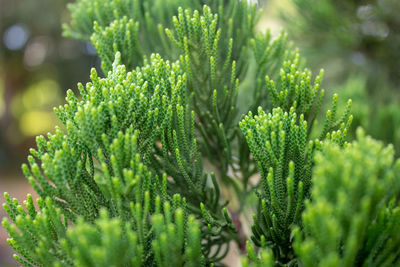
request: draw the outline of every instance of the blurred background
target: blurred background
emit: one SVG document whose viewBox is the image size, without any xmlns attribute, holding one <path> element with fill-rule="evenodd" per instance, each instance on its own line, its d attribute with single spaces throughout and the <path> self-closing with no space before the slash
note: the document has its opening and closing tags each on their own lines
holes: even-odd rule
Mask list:
<svg viewBox="0 0 400 267">
<path fill-rule="evenodd" d="M 53 131 L 55 126 L 60 124 L 53 111 L 53 107 L 63 104 L 66 90 L 70 88 L 75 90 L 77 82 L 87 82 L 91 68 L 99 63 L 95 55 L 95 51 L 89 43 L 80 42 L 62 37 L 61 23 L 68 20 L 67 0 L 0 0 L 0 202 L 3 203 L 3 192 L 8 191 L 14 198 L 25 199 L 27 193 L 34 193 L 20 171 L 21 164 L 26 161 L 29 148 L 35 145 L 35 136 Z M 0 226 L 0 266 L 16 266 L 12 253 L 5 241 L 7 236 L 4 230 Z M 0 218 L 6 215 L 0 207 Z"/>
<path fill-rule="evenodd" d="M 271 28 L 272 34 L 278 34 L 282 27 L 289 33 L 289 37 L 307 60 L 306 64 L 316 74 L 321 67 L 325 69 L 325 80 L 323 84 L 328 93 L 338 92 L 343 104 L 350 97 L 353 101 L 353 113 L 355 118 L 353 130 L 358 126 L 364 127 L 369 134 L 385 142 L 394 144 L 396 151 L 400 150 L 400 0 L 268 0 L 259 3 L 265 11 L 258 29 Z M 56 125 L 60 124 L 53 112 L 53 107 L 64 103 L 65 91 L 70 88 L 76 90 L 76 82 L 87 82 L 91 68 L 99 65 L 94 49 L 89 43 L 80 42 L 62 37 L 61 23 L 68 20 L 67 0 L 0 0 L 0 202 L 3 202 L 2 192 L 7 191 L 14 197 L 24 200 L 26 193 L 34 193 L 20 172 L 20 165 L 25 161 L 30 147 L 34 146 L 35 136 L 52 131 Z M 16 266 L 12 258 L 12 253 L 5 241 L 7 237 L 5 232 L 0 227 L 0 266 Z M 0 207 L 0 218 L 5 215 Z"/>
</svg>

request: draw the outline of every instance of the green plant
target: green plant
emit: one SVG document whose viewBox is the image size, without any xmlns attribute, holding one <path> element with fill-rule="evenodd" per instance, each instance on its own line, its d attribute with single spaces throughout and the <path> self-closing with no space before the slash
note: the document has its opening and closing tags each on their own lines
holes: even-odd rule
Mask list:
<svg viewBox="0 0 400 267">
<path fill-rule="evenodd" d="M 303 215 L 303 226 L 302 233 L 297 232 L 295 250 L 304 264 L 308 266 L 397 266 L 400 262 L 399 251 L 400 239 L 398 234 L 399 228 L 400 210 L 398 206 L 399 176 L 400 160 L 394 161 L 394 152 L 392 146 L 384 147 L 382 143 L 373 140 L 365 135 L 363 131 L 359 128 L 357 141 L 347 145 L 343 148 L 330 144 L 326 144 L 316 158 L 316 165 L 313 178 L 312 201 L 308 201 Z M 337 159 L 332 163 L 332 158 Z"/>
<path fill-rule="evenodd" d="M 10 236 L 8 243 L 19 253 L 14 257 L 24 265 L 61 266 L 221 266 L 233 243 L 249 256 L 242 261 L 244 266 L 301 265 L 303 260 L 296 250 L 297 240 L 293 240 L 293 229 L 307 229 L 302 216 L 306 203 L 313 201 L 312 190 L 315 151 L 325 153 L 325 146 L 352 148 L 345 139 L 352 120 L 350 99 L 339 117 L 337 94 L 333 96 L 331 107 L 321 120 L 320 113 L 324 95 L 321 85 L 323 72 L 313 80 L 311 72 L 302 65 L 299 54 L 288 42 L 284 32 L 274 41 L 269 33 L 256 34 L 254 27 L 259 13 L 256 6 L 240 1 L 181 1 L 156 1 L 151 6 L 145 1 L 110 1 L 101 6 L 99 0 L 82 0 L 70 6 L 73 21 L 65 28 L 68 35 L 93 42 L 102 61 L 103 79 L 93 68 L 90 83 L 78 85 L 79 94 L 68 91 L 65 105 L 54 110 L 66 128 L 37 139 L 37 148 L 30 151 L 29 165 L 23 164 L 23 172 L 40 197 L 37 211 L 30 195 L 23 206 L 6 194 L 5 208 L 10 218 L 2 221 Z M 258 200 L 251 237 L 253 244 L 247 240 L 239 215 L 254 207 L 247 201 L 255 193 Z M 251 98 L 248 104 L 237 100 L 242 96 Z M 314 126 L 319 120 L 323 122 L 320 130 Z M 398 258 L 398 252 L 390 251 L 391 257 Z M 231 205 L 228 200 L 236 200 L 240 205 Z M 247 110 L 249 115 L 241 115 L 241 110 Z M 181 5 L 186 8 L 168 9 Z M 149 40 L 149 34 L 153 34 L 155 39 Z"/>
<path fill-rule="evenodd" d="M 324 66 L 329 74 L 326 80 L 330 88 L 340 88 L 340 94 L 347 96 L 354 93 L 360 98 L 354 98 L 354 105 L 358 106 L 357 102 L 361 100 L 360 107 L 356 111 L 360 111 L 365 118 L 354 121 L 351 135 L 355 135 L 355 129 L 359 126 L 365 128 L 367 133 L 387 143 L 394 143 L 398 155 L 399 141 L 397 130 L 400 126 L 398 118 L 400 111 L 398 107 L 400 99 L 399 93 L 400 71 L 400 54 L 397 48 L 400 44 L 400 20 L 398 15 L 400 11 L 400 2 L 396 0 L 377 0 L 359 1 L 337 0 L 290 0 L 292 9 L 286 6 L 281 11 L 283 21 L 291 36 L 307 58 L 312 69 Z"/>
</svg>

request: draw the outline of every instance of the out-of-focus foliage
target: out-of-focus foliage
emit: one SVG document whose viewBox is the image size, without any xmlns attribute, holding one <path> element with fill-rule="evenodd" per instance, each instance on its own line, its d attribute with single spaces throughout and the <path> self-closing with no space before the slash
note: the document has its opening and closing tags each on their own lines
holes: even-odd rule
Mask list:
<svg viewBox="0 0 400 267">
<path fill-rule="evenodd" d="M 352 112 L 355 119 L 349 132 L 351 139 L 354 139 L 357 127 L 361 126 L 372 136 L 377 137 L 381 140 L 394 145 L 397 155 L 400 151 L 400 100 L 396 98 L 396 92 L 392 92 L 394 95 L 392 100 L 387 99 L 380 101 L 367 92 L 367 78 L 361 73 L 351 75 L 345 82 L 345 83 L 335 87 L 342 97 L 339 101 L 343 103 L 343 99 L 352 99 L 353 103 L 352 108 Z M 388 96 L 392 93 L 387 92 Z"/>
<path fill-rule="evenodd" d="M 340 65 L 334 70 L 346 75 L 349 71 L 359 67 L 368 74 L 372 74 L 369 82 L 374 81 L 374 85 L 379 85 L 383 79 L 395 86 L 400 80 L 400 52 L 398 48 L 400 44 L 400 2 L 396 0 L 376 0 L 360 1 L 338 0 L 291 0 L 296 8 L 295 14 L 289 12 L 286 16 L 283 12 L 291 36 L 297 40 L 296 44 L 302 46 L 310 61 L 319 64 L 329 64 L 330 59 L 336 62 L 340 59 Z"/>
<path fill-rule="evenodd" d="M 0 0 L 0 100 L 0 168 L 20 159 L 25 153 L 26 147 L 36 134 L 45 133 L 50 130 L 49 126 L 55 124 L 55 118 L 52 111 L 53 104 L 62 102 L 64 89 L 71 88 L 79 80 L 87 79 L 88 69 L 96 63 L 96 59 L 92 56 L 94 50 L 85 43 L 67 39 L 61 36 L 61 23 L 60 18 L 66 17 L 66 0 L 53 1 L 49 0 L 24 1 L 18 0 Z"/>
<path fill-rule="evenodd" d="M 400 192 L 399 176 L 400 170 L 400 160 L 394 161 L 394 151 L 392 146 L 385 147 L 382 143 L 365 136 L 364 132 L 360 128 L 357 132 L 357 140 L 343 148 L 330 143 L 324 145 L 322 151 L 316 155 L 316 166 L 313 172 L 312 200 L 307 201 L 305 210 L 302 216 L 304 229 L 300 232 L 298 228 L 296 234 L 295 250 L 303 266 L 398 266 L 400 262 L 400 222 L 400 210 L 396 198 Z"/>
<path fill-rule="evenodd" d="M 254 248 L 249 241 L 246 245 L 247 253 L 247 257 L 242 257 L 242 266 L 245 267 L 271 267 L 275 266 L 276 263 L 274 259 L 272 251 L 266 247 L 265 238 L 264 240 L 263 238 L 262 243 L 263 241 L 262 248 L 257 251 Z"/>
<path fill-rule="evenodd" d="M 376 0 L 360 1 L 338 0 L 290 0 L 294 5 L 294 11 L 290 9 L 280 10 L 290 36 L 295 39 L 296 43 L 304 52 L 308 61 L 313 68 L 319 68 L 323 65 L 329 72 L 326 80 L 329 87 L 343 87 L 342 92 L 347 95 L 354 94 L 355 112 L 360 112 L 361 117 L 355 116 L 357 118 L 353 125 L 354 129 L 360 125 L 366 128 L 366 131 L 375 137 L 389 143 L 394 143 L 398 153 L 400 149 L 399 130 L 400 126 L 400 15 L 400 0 Z"/>
</svg>

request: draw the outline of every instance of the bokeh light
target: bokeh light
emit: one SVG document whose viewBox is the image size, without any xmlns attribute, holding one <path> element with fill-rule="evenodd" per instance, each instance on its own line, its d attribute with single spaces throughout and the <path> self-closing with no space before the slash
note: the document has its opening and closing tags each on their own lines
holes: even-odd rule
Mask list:
<svg viewBox="0 0 400 267">
<path fill-rule="evenodd" d="M 51 131 L 53 131 L 55 125 L 60 124 L 52 109 L 56 105 L 61 104 L 63 99 L 62 94 L 63 94 L 57 82 L 53 80 L 46 79 L 33 84 L 14 98 L 11 105 L 13 115 L 16 119 L 19 118 L 18 126 L 22 134 L 26 136 L 33 136 Z"/>
<path fill-rule="evenodd" d="M 13 50 L 19 50 L 23 48 L 27 41 L 29 36 L 29 31 L 25 25 L 23 24 L 15 24 L 6 29 L 5 33 L 4 31 L 3 40 L 4 44 L 8 49 Z"/>
</svg>

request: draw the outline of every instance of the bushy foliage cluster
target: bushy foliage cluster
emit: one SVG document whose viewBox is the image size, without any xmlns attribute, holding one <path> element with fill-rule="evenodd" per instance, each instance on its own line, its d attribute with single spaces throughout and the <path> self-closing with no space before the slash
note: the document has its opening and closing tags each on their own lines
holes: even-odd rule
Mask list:
<svg viewBox="0 0 400 267">
<path fill-rule="evenodd" d="M 67 36 L 92 41 L 102 61 L 103 76 L 93 69 L 88 84 L 78 84 L 78 93 L 67 91 L 67 104 L 54 110 L 65 127 L 45 136 L 37 137 L 37 148 L 30 151 L 29 164 L 22 167 L 25 175 L 40 197 L 35 204 L 30 195 L 23 205 L 7 194 L 4 206 L 10 218 L 2 221 L 10 236 L 8 242 L 17 252 L 15 259 L 27 266 L 223 266 L 223 260 L 234 243 L 248 256 L 242 256 L 243 266 L 291 266 L 304 265 L 327 266 L 363 264 L 374 265 L 400 263 L 398 229 L 399 164 L 393 160 L 393 149 L 387 148 L 360 133 L 357 141 L 349 144 L 346 138 L 352 120 L 350 99 L 342 109 L 338 108 L 338 95 L 333 96 L 330 109 L 320 116 L 324 93 L 321 87 L 323 71 L 313 80 L 311 72 L 304 67 L 298 51 L 292 48 L 285 33 L 273 40 L 269 32 L 260 34 L 254 29 L 261 11 L 244 1 L 158 1 L 116 0 L 107 2 L 96 0 L 80 0 L 70 6 L 72 21 L 64 28 Z M 239 216 L 243 211 L 253 209 L 255 213 L 250 236 L 246 236 Z M 233 196 L 240 203 L 237 207 L 228 204 Z M 240 102 L 239 98 L 249 99 L 248 103 Z M 255 196 L 256 203 L 246 200 Z"/>
</svg>

